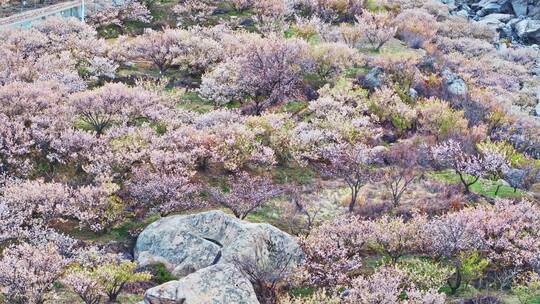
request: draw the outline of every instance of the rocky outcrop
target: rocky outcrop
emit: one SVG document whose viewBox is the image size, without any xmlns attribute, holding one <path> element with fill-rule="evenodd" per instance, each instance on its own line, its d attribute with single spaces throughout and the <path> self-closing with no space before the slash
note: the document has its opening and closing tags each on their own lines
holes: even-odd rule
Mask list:
<svg viewBox="0 0 540 304">
<path fill-rule="evenodd" d="M 253 288 L 251 284 L 235 266 L 231 264 L 220 264 L 208 267 L 191 274 L 177 281 L 172 281 L 147 290 L 144 296 L 144 304 L 205 304 L 259 304 Z"/>
<path fill-rule="evenodd" d="M 171 216 L 159 220 L 148 226 L 138 237 L 135 248 L 135 257 L 138 263 L 143 266 L 161 263 L 175 276 L 182 279 L 148 290 L 145 299 L 147 304 L 182 303 L 255 303 L 251 298 L 252 287 L 246 288 L 244 282 L 250 283 L 244 277 L 241 281 L 242 273 L 236 269 L 249 260 L 264 265 L 264 273 L 270 277 L 280 276 L 286 270 L 292 270 L 303 258 L 303 254 L 299 246 L 291 236 L 270 225 L 244 222 L 219 211 L 211 211 L 197 214 Z M 200 301 L 195 298 L 212 299 L 216 297 L 224 301 Z M 241 301 L 235 301 L 241 295 L 246 297 Z M 166 302 L 172 298 L 180 302 Z M 186 298 L 185 302 L 179 301 Z"/>
<path fill-rule="evenodd" d="M 440 0 L 444 3 L 448 5 L 453 14 L 468 17 L 474 20 L 489 26 L 499 31 L 502 38 L 510 39 L 516 42 L 523 42 L 529 44 L 540 44 L 540 2 L 537 0 Z"/>
<path fill-rule="evenodd" d="M 515 23 L 513 27 L 517 36 L 526 42 L 536 43 L 540 43 L 540 20 L 533 20 L 525 19 L 519 21 Z"/>
<path fill-rule="evenodd" d="M 245 222 L 227 215 L 220 211 L 210 211 L 192 215 L 180 215 L 163 218 L 151 224 L 139 235 L 135 248 L 135 257 L 142 266 L 159 263 L 163 263 L 174 275 L 180 277 L 209 266 L 220 263 L 229 263 L 239 258 L 254 258 L 261 252 L 268 252 L 269 248 L 285 253 L 293 257 L 292 262 L 299 262 L 302 258 L 302 253 L 299 247 L 291 236 L 268 224 L 258 224 Z M 270 263 L 275 263 L 277 270 L 281 261 L 273 261 L 270 255 Z"/>
</svg>

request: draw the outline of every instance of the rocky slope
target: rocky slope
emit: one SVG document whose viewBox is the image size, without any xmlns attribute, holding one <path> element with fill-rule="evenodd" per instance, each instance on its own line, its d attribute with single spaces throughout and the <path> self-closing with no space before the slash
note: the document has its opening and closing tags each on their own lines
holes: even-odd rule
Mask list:
<svg viewBox="0 0 540 304">
<path fill-rule="evenodd" d="M 442 0 L 442 2 L 448 5 L 450 9 L 454 14 L 470 18 L 479 22 L 484 23 L 497 29 L 501 33 L 501 38 L 505 38 L 515 42 L 522 42 L 528 44 L 540 44 L 540 1 L 536 0 Z"/>
</svg>

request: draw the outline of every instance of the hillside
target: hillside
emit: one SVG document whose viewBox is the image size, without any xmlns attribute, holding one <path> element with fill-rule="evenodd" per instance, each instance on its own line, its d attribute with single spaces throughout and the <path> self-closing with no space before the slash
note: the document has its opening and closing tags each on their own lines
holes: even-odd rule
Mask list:
<svg viewBox="0 0 540 304">
<path fill-rule="evenodd" d="M 85 23 L 69 18 L 50 17 L 26 29 L 0 29 L 0 304 L 84 303 L 287 304 L 342 303 L 351 304 L 540 303 L 540 4 L 533 0 L 155 0 L 112 3 L 101 0 L 89 5 Z M 0 1 L 3 11 L 21 4 Z"/>
</svg>

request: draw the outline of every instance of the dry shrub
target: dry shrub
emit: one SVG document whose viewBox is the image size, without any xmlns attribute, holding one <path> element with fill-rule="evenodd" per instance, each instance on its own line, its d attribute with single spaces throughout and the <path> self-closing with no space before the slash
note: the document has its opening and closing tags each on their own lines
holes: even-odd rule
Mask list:
<svg viewBox="0 0 540 304">
<path fill-rule="evenodd" d="M 427 42 L 432 40 L 437 32 L 438 28 L 438 24 L 435 18 L 425 10 L 421 9 L 410 9 L 404 11 L 398 15 L 396 19 L 397 31 L 397 36 L 402 40 L 406 42 L 409 47 L 416 48 L 420 48 Z"/>
</svg>

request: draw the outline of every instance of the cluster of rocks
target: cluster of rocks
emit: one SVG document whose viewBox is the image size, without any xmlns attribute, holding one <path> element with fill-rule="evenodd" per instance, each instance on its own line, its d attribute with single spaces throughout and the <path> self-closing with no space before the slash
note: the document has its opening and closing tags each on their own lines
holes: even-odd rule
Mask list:
<svg viewBox="0 0 540 304">
<path fill-rule="evenodd" d="M 447 4 L 450 10 L 456 15 L 470 18 L 478 22 L 483 23 L 498 30 L 502 38 L 510 39 L 514 42 L 518 41 L 528 44 L 540 44 L 540 1 L 536 0 L 440 0 L 444 3 Z"/>
<path fill-rule="evenodd" d="M 268 224 L 257 224 L 245 222 L 229 216 L 220 211 L 211 211 L 192 215 L 182 215 L 167 217 L 152 223 L 138 237 L 135 249 L 135 258 L 141 266 L 163 264 L 178 280 L 169 282 L 145 291 L 144 304 L 162 304 L 179 303 L 192 304 L 215 303 L 238 303 L 251 304 L 259 303 L 252 285 L 239 264 L 243 261 L 255 261 L 265 266 L 264 270 L 269 277 L 281 275 L 285 266 L 291 270 L 303 260 L 303 252 L 291 236 Z"/>
</svg>

